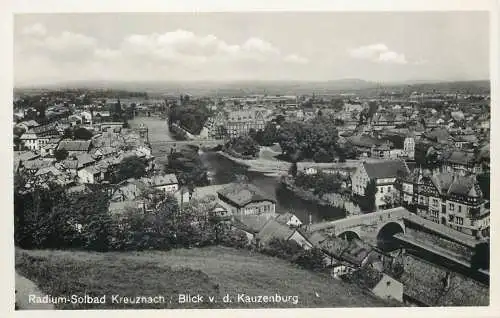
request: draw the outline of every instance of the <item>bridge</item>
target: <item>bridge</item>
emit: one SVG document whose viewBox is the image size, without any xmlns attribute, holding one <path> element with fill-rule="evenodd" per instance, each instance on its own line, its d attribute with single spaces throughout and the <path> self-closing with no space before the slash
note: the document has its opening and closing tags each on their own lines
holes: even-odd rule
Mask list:
<svg viewBox="0 0 500 318">
<path fill-rule="evenodd" d="M 374 212 L 373 213 L 357 215 L 333 221 L 312 224 L 307 227 L 307 231 L 312 233 L 317 232 L 328 236 L 341 237 L 349 239 L 360 239 L 373 245 L 377 246 L 380 240 L 384 237 L 389 238 L 398 233 L 405 233 L 405 229 L 404 217 L 406 213 L 410 213 L 405 209 L 401 207 L 397 208 Z"/>
<path fill-rule="evenodd" d="M 221 139 L 199 139 L 195 140 L 185 140 L 179 141 L 181 140 L 163 141 L 154 141 L 150 144 L 155 147 L 159 147 L 163 148 L 172 149 L 182 148 L 184 146 L 193 146 L 198 147 L 202 149 L 205 148 L 213 148 L 224 145 L 225 140 Z"/>
<path fill-rule="evenodd" d="M 401 206 L 396 208 L 358 215 L 337 220 L 312 224 L 306 227 L 306 231 L 311 233 L 316 232 L 329 236 L 340 237 L 348 239 L 358 238 L 375 246 L 379 246 L 385 242 L 394 241 L 394 236 L 397 235 L 398 239 L 404 238 L 409 239 L 406 233 L 406 226 L 417 226 L 446 239 L 460 244 L 469 248 L 474 248 L 480 241 L 447 226 L 435 223 L 410 212 Z"/>
</svg>

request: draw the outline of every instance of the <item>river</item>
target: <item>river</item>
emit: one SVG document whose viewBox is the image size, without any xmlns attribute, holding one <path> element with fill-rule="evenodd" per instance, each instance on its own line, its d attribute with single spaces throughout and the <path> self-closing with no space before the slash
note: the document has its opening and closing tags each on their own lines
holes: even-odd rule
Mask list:
<svg viewBox="0 0 500 318">
<path fill-rule="evenodd" d="M 235 180 L 237 175 L 243 175 L 247 177 L 249 181 L 271 197 L 276 200 L 276 209 L 277 213 L 283 213 L 290 212 L 294 214 L 304 223 L 308 223 L 310 216 L 313 223 L 341 218 L 346 216 L 337 209 L 321 206 L 315 203 L 304 200 L 298 197 L 292 192 L 282 187 L 278 178 L 266 176 L 262 173 L 250 171 L 247 168 L 228 159 L 215 152 L 204 152 L 200 156 L 203 163 L 211 175 L 213 184 L 222 184 L 229 183 Z M 129 122 L 132 127 L 136 127 L 143 122 L 149 129 L 149 138 L 152 148 L 153 155 L 159 158 L 166 156 L 166 151 L 162 150 L 161 141 L 175 140 L 168 131 L 168 126 L 165 120 L 155 117 L 138 117 Z"/>
</svg>

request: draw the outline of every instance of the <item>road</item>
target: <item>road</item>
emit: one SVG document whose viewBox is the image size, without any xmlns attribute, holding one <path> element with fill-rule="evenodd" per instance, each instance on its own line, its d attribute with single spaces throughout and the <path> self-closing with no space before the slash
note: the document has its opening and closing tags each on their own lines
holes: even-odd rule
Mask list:
<svg viewBox="0 0 500 318">
<path fill-rule="evenodd" d="M 32 281 L 20 275 L 16 272 L 15 282 L 16 296 L 16 303 L 20 310 L 39 310 L 44 309 L 48 310 L 55 309 L 52 304 L 38 304 L 29 302 L 29 296 L 33 295 L 37 297 L 41 297 L 45 296 Z"/>
</svg>

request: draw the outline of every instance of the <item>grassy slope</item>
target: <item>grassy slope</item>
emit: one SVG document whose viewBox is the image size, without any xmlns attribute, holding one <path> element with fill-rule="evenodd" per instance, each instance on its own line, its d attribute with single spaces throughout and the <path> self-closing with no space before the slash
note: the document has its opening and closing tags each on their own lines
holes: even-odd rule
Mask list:
<svg viewBox="0 0 500 318">
<path fill-rule="evenodd" d="M 358 288 L 322 275 L 299 269 L 285 261 L 246 251 L 222 247 L 210 247 L 201 249 L 185 249 L 162 252 L 94 253 L 62 251 L 34 251 L 16 250 L 16 270 L 36 283 L 42 291 L 53 296 L 74 294 L 107 295 L 117 294 L 133 296 L 142 295 L 148 296 L 163 295 L 168 299 L 172 296 L 172 303 L 156 305 L 128 306 L 107 303 L 106 308 L 229 308 L 294 307 L 293 305 L 234 304 L 222 304 L 222 297 L 227 293 L 236 297 L 237 293 L 245 293 L 249 295 L 272 295 L 276 293 L 283 295 L 299 295 L 299 307 L 347 307 L 388 306 L 392 305 L 365 293 Z M 189 306 L 177 304 L 178 293 L 187 293 L 207 295 L 215 295 L 220 301 L 215 304 L 206 303 Z M 101 305 L 85 305 L 77 308 L 105 308 Z M 69 304 L 55 306 L 61 308 L 76 308 Z"/>
</svg>

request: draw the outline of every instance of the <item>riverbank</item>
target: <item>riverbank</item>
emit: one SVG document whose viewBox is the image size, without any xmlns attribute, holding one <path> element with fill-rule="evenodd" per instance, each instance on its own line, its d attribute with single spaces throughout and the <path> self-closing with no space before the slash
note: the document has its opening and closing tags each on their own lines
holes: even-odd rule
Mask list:
<svg viewBox="0 0 500 318">
<path fill-rule="evenodd" d="M 283 186 L 290 191 L 292 191 L 295 195 L 304 200 L 310 201 L 322 206 L 335 207 L 332 203 L 328 201 L 321 198 L 313 193 L 312 191 L 306 190 L 295 185 L 293 181 L 290 180 L 290 178 L 282 178 L 280 181 Z"/>
<path fill-rule="evenodd" d="M 254 159 L 243 159 L 237 158 L 223 151 L 218 151 L 217 153 L 234 162 L 241 165 L 247 167 L 249 171 L 257 172 L 265 174 L 267 176 L 274 177 L 278 177 L 283 175 L 287 173 L 291 165 L 290 163 L 276 159 L 269 155 L 270 150 L 269 147 L 261 147 L 258 158 Z"/>
</svg>

